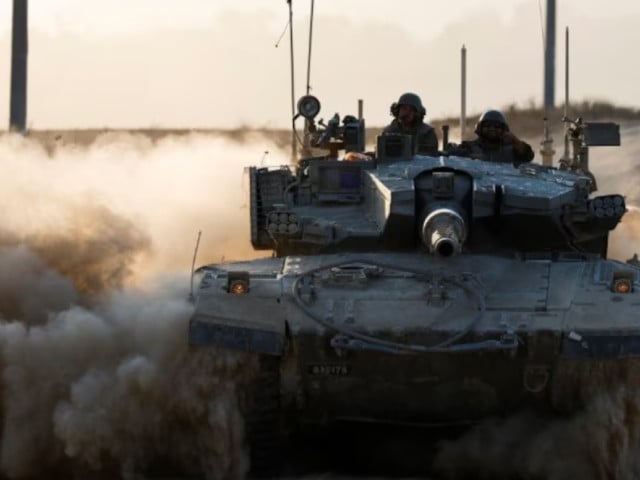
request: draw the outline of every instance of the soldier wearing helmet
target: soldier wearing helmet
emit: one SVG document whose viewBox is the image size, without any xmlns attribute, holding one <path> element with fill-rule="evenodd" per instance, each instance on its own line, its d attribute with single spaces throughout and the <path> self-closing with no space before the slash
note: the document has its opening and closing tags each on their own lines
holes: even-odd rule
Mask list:
<svg viewBox="0 0 640 480">
<path fill-rule="evenodd" d="M 434 129 L 423 121 L 426 111 L 419 96 L 413 93 L 405 93 L 400 96 L 399 100 L 391 105 L 391 113 L 394 119 L 382 132 L 383 134 L 400 134 L 411 135 L 413 140 L 413 153 L 423 155 L 438 155 L 438 139 Z"/>
<path fill-rule="evenodd" d="M 531 161 L 534 157 L 534 152 L 529 144 L 521 140 L 511 132 L 503 114 L 496 110 L 487 110 L 480 117 L 476 125 L 475 131 L 477 138 L 471 141 L 464 141 L 459 145 L 448 149 L 449 155 L 465 156 L 482 160 L 501 163 L 511 163 L 516 166 Z"/>
</svg>

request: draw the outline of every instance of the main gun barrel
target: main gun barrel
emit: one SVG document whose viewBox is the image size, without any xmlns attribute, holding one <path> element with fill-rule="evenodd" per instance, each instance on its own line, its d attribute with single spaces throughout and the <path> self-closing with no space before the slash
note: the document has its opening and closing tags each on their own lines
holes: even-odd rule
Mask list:
<svg viewBox="0 0 640 480">
<path fill-rule="evenodd" d="M 441 257 L 450 257 L 460 252 L 467 233 L 466 224 L 462 215 L 452 208 L 445 207 L 436 209 L 430 212 L 425 216 L 421 226 L 420 235 L 422 241 L 429 251 Z"/>
</svg>

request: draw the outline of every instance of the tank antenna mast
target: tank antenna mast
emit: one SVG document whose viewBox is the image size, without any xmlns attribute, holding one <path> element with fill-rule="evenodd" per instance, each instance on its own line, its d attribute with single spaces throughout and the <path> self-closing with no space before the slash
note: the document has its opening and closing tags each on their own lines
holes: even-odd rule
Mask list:
<svg viewBox="0 0 640 480">
<path fill-rule="evenodd" d="M 466 47 L 463 43 L 461 50 L 461 104 L 460 127 L 460 139 L 461 143 L 464 140 L 466 127 Z M 443 145 L 443 149 L 445 149 L 447 145 Z"/>
<path fill-rule="evenodd" d="M 190 288 L 189 301 L 194 301 L 195 298 L 193 292 L 193 284 L 195 269 L 195 264 L 201 236 L 202 231 L 198 231 L 198 233 L 195 247 L 192 262 L 190 282 Z"/>
<path fill-rule="evenodd" d="M 310 81 L 311 62 L 312 44 L 313 27 L 314 15 L 314 8 L 315 0 L 311 0 L 310 14 L 309 37 L 308 53 L 307 66 L 306 91 L 306 95 L 309 95 L 311 90 Z"/>
<path fill-rule="evenodd" d="M 569 113 L 569 44 L 569 28 L 567 25 L 565 28 L 565 90 L 564 113 L 563 121 L 565 126 L 564 146 L 564 150 L 563 159 L 568 160 L 569 156 L 569 138 L 567 133 L 568 125 L 567 121 Z"/>
<path fill-rule="evenodd" d="M 312 46 L 313 27 L 314 15 L 314 8 L 315 0 L 311 0 L 310 15 L 309 34 L 308 51 L 307 66 L 306 89 L 306 95 L 309 96 L 311 88 L 310 83 L 311 62 Z M 304 147 L 307 152 L 310 148 L 310 120 L 305 117 L 304 126 Z"/>
<path fill-rule="evenodd" d="M 555 24 L 556 4 L 555 0 L 547 0 L 546 23 L 546 28 L 543 32 L 544 64 L 544 138 L 541 143 L 542 147 L 540 151 L 542 158 L 542 164 L 545 166 L 552 166 L 555 152 L 553 149 L 553 140 L 549 133 L 548 124 L 548 119 L 549 111 L 554 108 L 555 98 Z"/>
<path fill-rule="evenodd" d="M 291 164 L 295 163 L 297 146 L 295 122 L 296 109 L 295 104 L 294 62 L 293 24 L 293 19 L 292 0 L 287 0 L 289 7 L 289 22 L 290 44 L 290 65 L 291 87 L 292 132 L 291 147 L 292 148 L 291 155 Z"/>
</svg>

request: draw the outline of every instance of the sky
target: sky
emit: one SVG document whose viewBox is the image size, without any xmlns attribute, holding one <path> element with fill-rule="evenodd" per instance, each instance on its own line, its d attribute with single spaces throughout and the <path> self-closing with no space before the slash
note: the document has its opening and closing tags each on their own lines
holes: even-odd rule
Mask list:
<svg viewBox="0 0 640 480">
<path fill-rule="evenodd" d="M 30 30 L 28 123 L 31 128 L 236 127 L 287 127 L 291 121 L 291 97 L 287 1 L 277 0 L 31 0 L 29 7 Z M 541 19 L 546 0 L 459 0 L 437 1 L 317 0 L 315 6 L 310 88 L 323 104 L 321 116 L 354 113 L 361 97 L 368 125 L 383 125 L 389 122 L 389 104 L 406 90 L 420 94 L 431 119 L 460 114 L 460 48 L 467 46 L 467 107 L 470 114 L 489 108 L 542 103 L 543 31 Z M 633 0 L 557 0 L 556 104 L 561 104 L 564 94 L 564 27 L 571 27 L 571 97 L 577 100 L 599 99 L 636 107 L 640 105 L 640 62 L 624 48 L 640 43 L 640 2 Z M 312 0 L 294 0 L 295 97 L 305 94 L 310 5 Z M 0 1 L 0 118 L 8 119 L 11 0 Z"/>
</svg>

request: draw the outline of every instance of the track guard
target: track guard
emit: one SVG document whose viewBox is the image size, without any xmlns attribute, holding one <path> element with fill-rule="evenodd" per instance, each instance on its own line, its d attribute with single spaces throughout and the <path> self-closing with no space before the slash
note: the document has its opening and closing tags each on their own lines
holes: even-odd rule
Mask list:
<svg viewBox="0 0 640 480">
<path fill-rule="evenodd" d="M 189 322 L 189 344 L 195 346 L 216 347 L 247 352 L 279 356 L 283 354 L 285 339 L 284 325 L 281 330 L 260 328 L 244 325 L 240 321 L 233 325 L 231 319 L 222 319 L 201 315 L 196 315 Z"/>
</svg>

